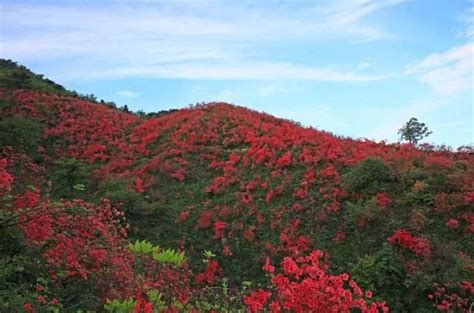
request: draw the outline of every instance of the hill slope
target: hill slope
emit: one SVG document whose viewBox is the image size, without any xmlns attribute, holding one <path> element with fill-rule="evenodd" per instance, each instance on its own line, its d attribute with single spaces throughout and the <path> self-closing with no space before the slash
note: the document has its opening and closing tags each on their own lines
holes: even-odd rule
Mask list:
<svg viewBox="0 0 474 313">
<path fill-rule="evenodd" d="M 190 267 L 196 271 L 203 270 L 202 255 L 210 250 L 230 287 L 239 289 L 244 281 L 252 282 L 252 289 L 267 288 L 269 276 L 261 269 L 267 259 L 277 265 L 286 257 L 297 259 L 316 250 L 327 251 L 328 274 L 349 273 L 363 289 L 372 290 L 374 301 L 385 301 L 393 312 L 428 311 L 458 305 L 461 312 L 472 304 L 474 211 L 474 156 L 469 152 L 423 151 L 408 145 L 389 145 L 338 137 L 244 108 L 222 103 L 212 103 L 181 110 L 155 118 L 142 118 L 77 98 L 20 89 L 1 89 L 0 94 L 2 101 L 0 127 L 3 158 L 8 158 L 12 150 L 26 154 L 36 164 L 44 167 L 43 183 L 36 185 L 51 200 L 80 198 L 98 204 L 104 196 L 125 211 L 130 222 L 129 237 L 185 250 Z M 20 195 L 27 184 L 18 178 L 13 185 L 13 191 Z"/>
</svg>

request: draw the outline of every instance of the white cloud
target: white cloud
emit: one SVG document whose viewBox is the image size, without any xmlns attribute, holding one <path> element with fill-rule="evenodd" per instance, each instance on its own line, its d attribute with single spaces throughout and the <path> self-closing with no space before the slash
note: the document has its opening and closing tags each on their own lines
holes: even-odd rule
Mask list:
<svg viewBox="0 0 474 313">
<path fill-rule="evenodd" d="M 266 97 L 271 96 L 280 91 L 280 87 L 279 89 L 276 85 L 269 84 L 265 84 L 267 85 L 263 85 L 257 88 L 257 94 L 261 97 Z"/>
<path fill-rule="evenodd" d="M 370 67 L 376 64 L 374 63 L 376 62 L 363 61 L 365 62 L 360 62 L 357 68 L 360 71 Z"/>
<path fill-rule="evenodd" d="M 386 7 L 397 5 L 401 3 L 405 2 L 405 0 L 384 0 L 386 1 L 378 0 L 341 0 L 337 1 L 334 1 L 333 5 L 326 9 L 327 19 L 332 22 L 339 24 L 346 24 L 354 22 L 371 13 Z"/>
<path fill-rule="evenodd" d="M 420 62 L 408 68 L 407 74 L 415 75 L 421 83 L 426 84 L 431 87 L 440 94 L 451 94 L 468 90 L 472 90 L 474 83 L 474 42 L 468 42 L 466 44 L 452 48 L 446 51 L 431 54 Z"/>
<path fill-rule="evenodd" d="M 249 79 L 303 79 L 337 81 L 371 81 L 382 76 L 363 76 L 332 69 L 293 63 L 282 64 L 272 60 L 274 53 L 262 52 L 260 48 L 277 44 L 290 46 L 294 42 L 311 43 L 344 39 L 352 42 L 390 38 L 390 34 L 365 22 L 364 18 L 369 14 L 401 2 L 397 0 L 379 1 L 365 1 L 312 2 L 258 2 L 182 1 L 178 3 L 154 1 L 115 1 L 108 5 L 93 3 L 75 5 L 65 4 L 30 5 L 6 4 L 2 6 L 2 48 L 0 54 L 2 58 L 12 58 L 21 62 L 46 63 L 50 71 L 49 76 L 65 79 L 95 79 L 146 76 L 170 78 Z M 268 62 L 261 63 L 262 58 Z"/>
<path fill-rule="evenodd" d="M 217 79 L 240 80 L 250 79 L 267 80 L 291 80 L 293 79 L 319 81 L 346 82 L 364 82 L 385 79 L 387 76 L 379 75 L 360 75 L 350 72 L 340 72 L 317 68 L 301 66 L 285 63 L 267 63 L 231 64 L 213 64 L 209 63 L 195 64 L 172 64 L 140 66 L 127 66 L 116 68 L 97 70 L 87 70 L 87 73 L 77 72 L 78 78 L 88 76 L 95 79 L 114 78 L 141 77 L 166 78 L 201 79 Z M 74 74 L 66 74 L 70 76 Z"/>
<path fill-rule="evenodd" d="M 230 103 L 237 103 L 239 98 L 239 94 L 237 91 L 233 90 L 221 90 L 212 98 L 215 98 L 211 101 L 225 102 Z"/>
<path fill-rule="evenodd" d="M 466 29 L 461 33 L 462 36 L 468 38 L 473 38 L 474 36 L 474 1 L 471 1 L 471 6 L 461 15 L 460 20 L 466 25 Z"/>
<path fill-rule="evenodd" d="M 138 93 L 128 90 L 121 90 L 117 92 L 117 95 L 124 98 L 128 98 L 131 99 L 136 98 L 140 95 Z"/>
</svg>

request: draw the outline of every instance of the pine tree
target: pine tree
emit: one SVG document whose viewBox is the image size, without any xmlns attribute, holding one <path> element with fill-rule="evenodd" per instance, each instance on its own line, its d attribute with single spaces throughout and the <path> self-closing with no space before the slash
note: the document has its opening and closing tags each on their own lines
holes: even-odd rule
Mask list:
<svg viewBox="0 0 474 313">
<path fill-rule="evenodd" d="M 401 140 L 407 140 L 410 144 L 415 145 L 422 139 L 428 137 L 433 132 L 428 129 L 425 123 L 420 123 L 417 118 L 412 117 L 403 127 L 399 129 L 398 133 L 400 136 Z"/>
</svg>

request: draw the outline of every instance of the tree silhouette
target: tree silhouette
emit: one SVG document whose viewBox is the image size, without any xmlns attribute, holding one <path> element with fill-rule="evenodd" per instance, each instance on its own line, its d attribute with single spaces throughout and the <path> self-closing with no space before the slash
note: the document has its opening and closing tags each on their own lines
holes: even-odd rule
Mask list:
<svg viewBox="0 0 474 313">
<path fill-rule="evenodd" d="M 399 129 L 398 133 L 400 136 L 401 140 L 407 140 L 410 144 L 415 145 L 422 139 L 428 137 L 433 132 L 428 129 L 425 123 L 420 123 L 417 118 L 412 117 L 403 127 Z"/>
</svg>

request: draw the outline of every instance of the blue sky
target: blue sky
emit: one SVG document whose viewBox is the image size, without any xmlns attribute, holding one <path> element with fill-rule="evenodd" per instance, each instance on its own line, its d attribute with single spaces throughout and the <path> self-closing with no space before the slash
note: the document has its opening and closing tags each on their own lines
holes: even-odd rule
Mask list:
<svg viewBox="0 0 474 313">
<path fill-rule="evenodd" d="M 147 112 L 182 107 L 198 102 L 224 101 L 252 108 L 345 136 L 382 140 L 397 141 L 397 129 L 412 116 L 419 118 L 434 131 L 428 142 L 456 146 L 474 143 L 474 2 L 469 0 L 420 0 L 246 1 L 207 1 L 193 0 L 158 1 L 152 0 L 120 1 L 36 1 L 4 0 L 0 6 L 0 57 L 13 59 L 69 88 Z"/>
</svg>

